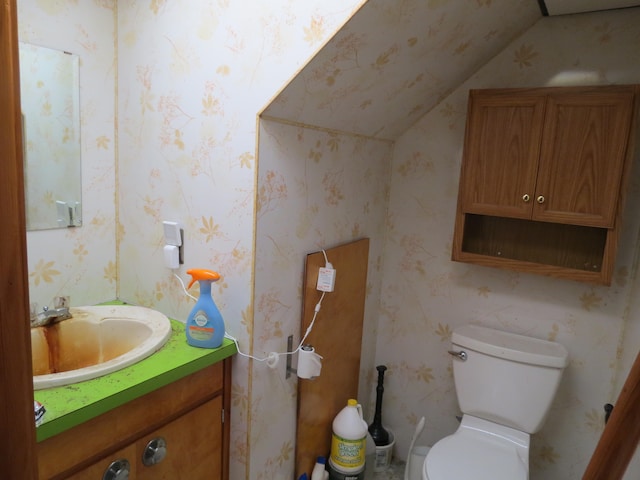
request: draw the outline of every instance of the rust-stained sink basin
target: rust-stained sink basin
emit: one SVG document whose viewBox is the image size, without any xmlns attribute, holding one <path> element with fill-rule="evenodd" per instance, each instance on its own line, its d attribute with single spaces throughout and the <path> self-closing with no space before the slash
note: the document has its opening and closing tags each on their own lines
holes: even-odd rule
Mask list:
<svg viewBox="0 0 640 480">
<path fill-rule="evenodd" d="M 165 344 L 171 333 L 170 320 L 160 312 L 143 307 L 124 305 L 97 306 L 70 308 L 72 318 L 53 325 L 31 329 L 33 376 L 35 390 L 70 384 L 98 377 L 133 364 L 151 355 Z"/>
</svg>

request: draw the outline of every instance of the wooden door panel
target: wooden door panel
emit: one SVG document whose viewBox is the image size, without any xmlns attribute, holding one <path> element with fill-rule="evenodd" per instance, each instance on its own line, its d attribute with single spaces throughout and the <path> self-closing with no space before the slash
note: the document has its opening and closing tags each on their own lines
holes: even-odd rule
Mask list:
<svg viewBox="0 0 640 480">
<path fill-rule="evenodd" d="M 463 212 L 494 215 L 516 218 L 530 218 L 531 208 L 537 172 L 537 165 L 544 112 L 544 96 L 536 95 L 507 96 L 499 93 L 486 94 L 471 91 L 463 162 L 460 184 L 460 198 Z M 529 195 L 529 202 L 522 197 Z"/>
<path fill-rule="evenodd" d="M 136 442 L 136 478 L 140 480 L 199 479 L 205 479 L 218 480 L 222 478 L 222 396 L 218 396 L 170 423 L 160 428 L 153 433 Z M 149 441 L 158 437 L 163 437 L 167 444 L 167 450 L 166 457 L 160 462 L 151 466 L 145 466 L 142 462 L 142 456 Z"/>
<path fill-rule="evenodd" d="M 0 101 L 2 116 L 2 128 L 0 132 L 0 153 L 2 173 L 0 177 L 0 197 L 3 207 L 2 219 L 5 231 L 0 240 L 0 276 L 1 280 L 0 299 L 0 383 L 2 390 L 0 405 L 0 430 L 3 440 L 0 456 L 3 478 L 18 478 L 26 480 L 37 478 L 36 433 L 32 403 L 33 395 L 33 383 L 31 369 L 31 354 L 29 316 L 28 277 L 22 152 L 23 138 L 20 116 L 18 29 L 16 0 L 3 1 L 0 10 Z"/>
<path fill-rule="evenodd" d="M 633 108 L 633 91 L 625 92 L 582 94 L 560 94 L 550 95 L 548 100 L 535 197 L 544 196 L 544 203 L 534 202 L 533 219 L 571 224 L 611 228 L 614 226 L 622 175 L 625 162 Z"/>
<path fill-rule="evenodd" d="M 137 478 L 135 468 L 136 468 L 135 457 L 135 445 L 130 445 L 122 449 L 109 455 L 103 459 L 67 478 L 67 480 L 98 480 L 102 479 L 104 475 L 114 461 L 126 459 L 129 463 L 129 479 L 133 480 Z"/>
<path fill-rule="evenodd" d="M 365 302 L 367 286 L 369 239 L 365 238 L 326 250 L 326 254 L 336 271 L 335 290 L 324 297 L 316 322 L 305 343 L 313 345 L 317 353 L 324 356 L 321 375 L 312 380 L 298 379 L 297 429 L 296 436 L 296 479 L 304 472 L 310 473 L 318 455 L 329 456 L 333 418 L 346 404 L 349 398 L 357 399 Z M 307 255 L 305 269 L 303 315 L 301 333 L 306 331 L 314 316 L 315 306 L 321 297 L 321 292 L 317 291 L 316 284 L 319 268 L 325 266 L 325 259 L 322 251 Z"/>
</svg>

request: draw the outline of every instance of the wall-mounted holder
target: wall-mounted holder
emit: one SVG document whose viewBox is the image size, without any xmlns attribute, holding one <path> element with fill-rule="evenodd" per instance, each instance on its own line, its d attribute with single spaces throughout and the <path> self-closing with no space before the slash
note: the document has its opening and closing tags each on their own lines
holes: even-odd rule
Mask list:
<svg viewBox="0 0 640 480">
<path fill-rule="evenodd" d="M 291 374 L 297 374 L 297 370 L 292 367 L 292 357 L 293 339 L 293 335 L 289 335 L 287 339 L 287 352 L 286 369 L 286 373 L 285 377 L 286 379 L 290 378 Z"/>
<path fill-rule="evenodd" d="M 80 202 L 66 202 L 58 200 L 56 202 L 57 217 L 58 227 L 77 227 L 82 225 L 81 205 Z"/>
<path fill-rule="evenodd" d="M 292 373 L 296 374 L 298 378 L 307 379 L 312 379 L 320 375 L 322 367 L 321 361 L 323 357 L 316 353 L 314 347 L 310 345 L 302 345 L 298 353 L 298 365 L 297 369 L 292 368 L 291 363 L 291 359 L 293 350 L 293 337 L 291 334 L 287 340 L 287 351 L 286 374 L 285 378 L 289 378 Z"/>
</svg>

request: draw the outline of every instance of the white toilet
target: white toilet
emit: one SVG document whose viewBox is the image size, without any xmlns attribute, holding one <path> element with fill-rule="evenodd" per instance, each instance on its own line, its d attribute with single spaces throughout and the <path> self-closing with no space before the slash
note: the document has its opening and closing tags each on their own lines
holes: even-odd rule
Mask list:
<svg viewBox="0 0 640 480">
<path fill-rule="evenodd" d="M 463 416 L 457 431 L 439 441 L 431 448 L 424 461 L 422 476 L 424 480 L 452 480 L 457 479 L 492 480 L 527 480 L 529 476 L 529 437 L 541 428 L 555 395 L 564 369 L 568 362 L 568 351 L 557 343 L 472 325 L 455 329 L 452 336 L 453 371 L 458 400 Z"/>
</svg>

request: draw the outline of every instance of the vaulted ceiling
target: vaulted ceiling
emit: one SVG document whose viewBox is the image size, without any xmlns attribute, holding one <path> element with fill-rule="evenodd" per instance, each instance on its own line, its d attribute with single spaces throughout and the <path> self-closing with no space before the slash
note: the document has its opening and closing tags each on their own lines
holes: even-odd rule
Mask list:
<svg viewBox="0 0 640 480">
<path fill-rule="evenodd" d="M 369 0 L 310 61 L 263 112 L 264 117 L 276 117 L 290 122 L 392 140 L 396 138 L 519 35 L 542 17 L 537 0 Z"/>
<path fill-rule="evenodd" d="M 388 140 L 394 140 L 492 58 L 540 19 L 545 8 L 536 0 L 367 0 L 356 13 L 289 83 L 263 113 L 263 118 L 276 118 L 293 123 L 348 132 Z M 593 10 L 639 2 L 632 0 L 546 0 L 551 14 L 570 13 L 586 8 Z"/>
</svg>

